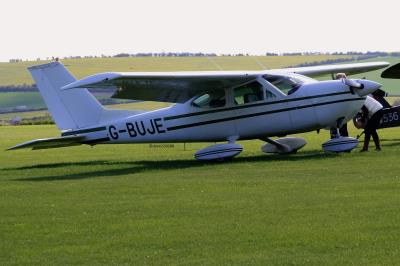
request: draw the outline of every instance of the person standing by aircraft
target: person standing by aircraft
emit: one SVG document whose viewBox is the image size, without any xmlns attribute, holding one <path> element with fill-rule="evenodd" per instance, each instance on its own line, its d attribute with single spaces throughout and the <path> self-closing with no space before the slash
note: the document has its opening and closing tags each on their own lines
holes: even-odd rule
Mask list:
<svg viewBox="0 0 400 266">
<path fill-rule="evenodd" d="M 380 89 L 378 89 L 378 90 L 372 93 L 372 97 L 380 103 L 382 104 L 383 108 L 391 108 L 391 106 L 386 100 L 384 97 L 387 96 L 387 93 Z"/>
<path fill-rule="evenodd" d="M 364 152 L 368 151 L 369 144 L 371 136 L 372 135 L 375 145 L 377 151 L 380 151 L 381 149 L 379 137 L 377 133 L 377 129 L 379 125 L 381 119 L 383 115 L 383 106 L 378 101 L 371 97 L 367 95 L 363 108 L 362 106 L 362 111 L 366 114 L 367 120 L 365 128 L 365 133 L 364 144 L 363 148 L 360 152 Z"/>
</svg>

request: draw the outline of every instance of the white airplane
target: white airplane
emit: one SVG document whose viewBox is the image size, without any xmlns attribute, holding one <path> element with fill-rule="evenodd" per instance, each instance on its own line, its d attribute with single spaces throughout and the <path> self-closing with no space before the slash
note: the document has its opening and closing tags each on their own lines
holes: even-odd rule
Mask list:
<svg viewBox="0 0 400 266">
<path fill-rule="evenodd" d="M 320 66 L 257 71 L 170 72 L 120 73 L 103 73 L 90 76 L 77 81 L 59 61 L 31 67 L 29 70 L 56 124 L 61 131 L 61 137 L 33 140 L 10 148 L 10 150 L 24 148 L 41 149 L 80 145 L 171 142 L 228 142 L 226 143 L 213 145 L 196 152 L 195 158 L 201 160 L 221 160 L 231 158 L 239 154 L 243 149 L 236 140 L 261 139 L 268 143 L 261 148 L 263 152 L 284 153 L 295 152 L 307 143 L 304 139 L 287 137 L 274 140 L 271 137 L 339 127 L 354 117 L 364 104 L 365 96 L 380 88 L 380 83 L 363 79 L 349 79 L 318 81 L 310 77 L 344 72 L 349 75 L 361 73 L 387 67 L 390 63 L 378 62 Z M 113 98 L 168 102 L 177 104 L 154 111 L 126 110 L 112 110 L 103 107 L 87 89 L 92 88 L 116 88 Z M 323 144 L 324 150 L 340 152 L 353 149 L 359 144 L 355 138 L 338 137 Z"/>
</svg>

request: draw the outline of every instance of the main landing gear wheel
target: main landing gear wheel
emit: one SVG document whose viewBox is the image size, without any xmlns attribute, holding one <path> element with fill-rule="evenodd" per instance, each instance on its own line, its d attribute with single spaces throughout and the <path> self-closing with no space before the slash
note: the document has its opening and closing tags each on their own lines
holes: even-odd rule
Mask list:
<svg viewBox="0 0 400 266">
<path fill-rule="evenodd" d="M 284 137 L 286 138 L 282 138 L 275 140 L 274 140 L 267 138 L 261 140 L 263 140 L 267 142 L 269 142 L 261 147 L 261 151 L 265 153 L 272 153 L 285 154 L 298 153 L 296 152 L 307 144 L 306 140 L 302 138 L 288 137 Z"/>
<path fill-rule="evenodd" d="M 200 150 L 195 153 L 195 157 L 197 160 L 208 161 L 216 161 L 220 162 L 232 160 L 232 158 L 236 156 L 242 152 L 244 148 L 240 145 L 235 143 L 228 143 L 226 144 L 218 144 L 210 146 Z"/>
</svg>

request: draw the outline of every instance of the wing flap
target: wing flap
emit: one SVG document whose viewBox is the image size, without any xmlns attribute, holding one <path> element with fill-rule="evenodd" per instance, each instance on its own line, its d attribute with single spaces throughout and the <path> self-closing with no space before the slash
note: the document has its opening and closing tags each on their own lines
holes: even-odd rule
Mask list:
<svg viewBox="0 0 400 266">
<path fill-rule="evenodd" d="M 8 149 L 6 150 L 13 150 L 27 148 L 32 148 L 32 150 L 55 148 L 57 148 L 71 146 L 82 145 L 81 141 L 85 140 L 85 136 L 69 136 L 65 137 L 59 137 L 55 138 L 39 139 L 30 141 L 20 144 L 19 144 Z"/>
</svg>

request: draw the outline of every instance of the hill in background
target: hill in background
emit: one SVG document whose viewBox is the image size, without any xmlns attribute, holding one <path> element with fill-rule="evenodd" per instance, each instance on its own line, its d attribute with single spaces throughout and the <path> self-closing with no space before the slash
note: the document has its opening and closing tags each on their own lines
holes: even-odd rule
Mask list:
<svg viewBox="0 0 400 266">
<path fill-rule="evenodd" d="M 281 68 L 287 67 L 349 62 L 382 61 L 388 61 L 393 64 L 400 61 L 400 57 L 376 57 L 365 60 L 357 60 L 360 56 L 348 55 L 291 55 L 289 56 L 229 56 L 175 57 L 123 57 L 101 58 L 91 58 L 69 59 L 62 60 L 63 64 L 69 69 L 76 78 L 80 78 L 97 73 L 103 72 L 122 71 L 190 71 L 223 70 L 255 70 Z M 26 68 L 30 66 L 45 63 L 50 61 L 18 61 L 20 62 L 0 63 L 0 113 L 20 111 L 30 111 L 47 109 L 39 93 L 32 85 L 33 82 Z M 385 80 L 380 78 L 381 69 L 373 72 L 362 74 L 355 77 L 360 78 L 364 77 L 382 83 L 384 89 L 393 95 L 400 95 L 400 82 L 397 80 Z M 121 101 L 109 98 L 110 94 L 97 92 L 94 95 L 104 103 L 112 104 L 119 103 Z M 327 75 L 321 79 L 331 79 Z"/>
<path fill-rule="evenodd" d="M 60 61 L 70 70 L 77 79 L 100 72 L 120 72 L 157 71 L 186 71 L 241 70 L 255 70 L 279 68 L 297 65 L 305 63 L 315 63 L 328 60 L 334 61 L 339 59 L 350 60 L 354 57 L 346 55 L 312 55 L 308 56 L 225 56 L 203 57 L 130 57 L 66 59 Z M 45 63 L 50 61 L 22 61 L 24 62 L 6 63 L 0 63 L 0 86 L 19 85 L 31 85 L 33 82 L 26 67 Z"/>
</svg>

